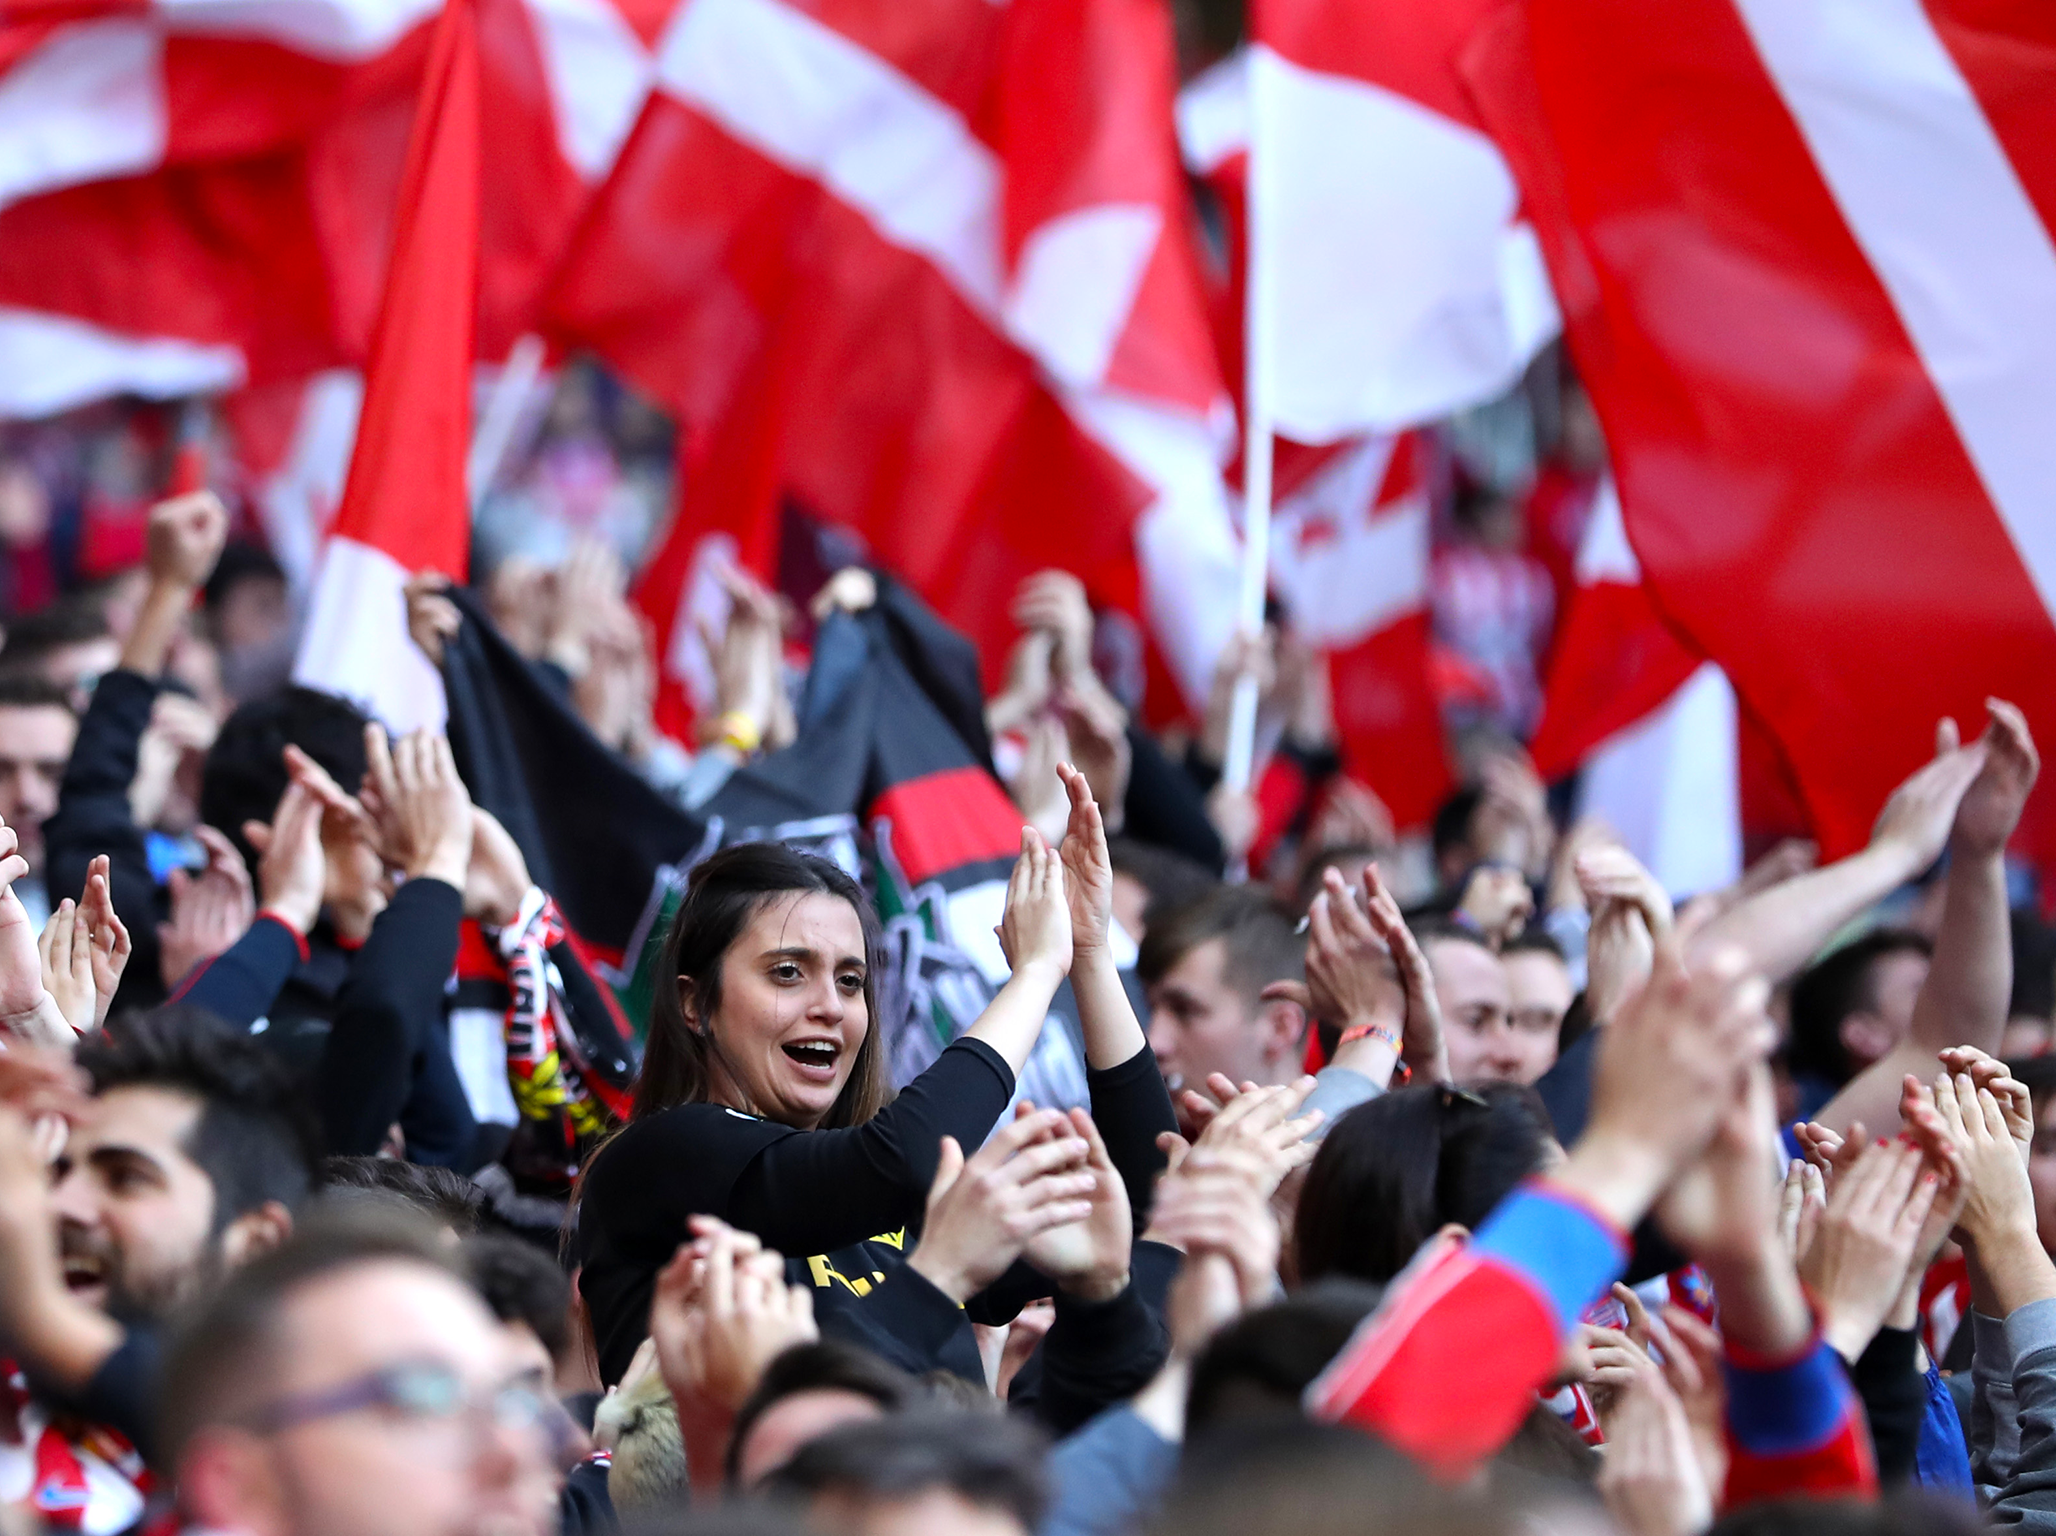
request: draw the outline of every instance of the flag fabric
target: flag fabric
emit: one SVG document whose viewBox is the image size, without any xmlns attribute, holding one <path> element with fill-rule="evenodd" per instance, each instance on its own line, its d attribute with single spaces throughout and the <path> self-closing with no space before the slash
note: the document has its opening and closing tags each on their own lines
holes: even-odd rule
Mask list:
<svg viewBox="0 0 2056 1536">
<path fill-rule="evenodd" d="M 2056 176 L 2037 110 L 2056 81 L 2056 48 L 2040 6 L 1891 0 L 1691 0 L 1653 10 L 1616 0 L 1538 0 L 1495 17 L 1464 57 L 1466 75 L 1519 172 L 1564 304 L 1572 349 L 1607 430 L 1628 533 L 1655 601 L 1680 637 L 1724 668 L 1745 705 L 1781 745 L 1827 858 L 1860 846 L 1890 788 L 1931 749 L 1935 719 L 1947 713 L 1974 726 L 1987 694 L 2017 700 L 2043 735 L 2056 728 L 2056 525 L 2047 506 L 2056 478 L 2056 368 L 2043 341 L 2056 327 Z M 2045 851 L 2056 837 L 2045 792 L 2031 803 L 2022 838 Z"/>
<path fill-rule="evenodd" d="M 656 86 L 569 260 L 551 308 L 555 335 L 599 352 L 687 423 L 686 493 L 680 517 L 645 595 L 674 678 L 690 668 L 691 574 L 718 540 L 767 578 L 786 503 L 849 533 L 980 642 L 991 677 L 1012 638 L 1006 608 L 1021 577 L 1050 564 L 1079 573 L 1097 603 L 1146 618 L 1188 700 L 1199 699 L 1228 626 L 1236 547 L 1218 471 L 1228 420 L 1194 282 L 1190 223 L 1171 130 L 1172 55 L 1167 17 L 1139 0 L 992 8 L 982 0 L 945 0 L 884 18 L 856 1 L 696 0 L 675 10 L 656 45 Z"/>
<path fill-rule="evenodd" d="M 1402 829 L 1425 825 L 1453 786 L 1430 664 L 1429 568 L 1430 508 L 1417 434 L 1369 436 L 1324 452 L 1302 452 L 1281 458 L 1280 496 L 1273 514 L 1271 583 L 1296 634 L 1327 654 L 1337 735 L 1344 768 L 1378 793 Z"/>
<path fill-rule="evenodd" d="M 363 365 L 379 303 L 405 149 L 438 5 L 435 0 L 266 0 L 228 6 L 118 0 L 15 1 L 0 19 L 0 380 L 0 412 L 41 415 L 123 390 L 160 398 L 299 378 L 340 363 Z M 497 359 L 526 328 L 593 186 L 603 179 L 647 91 L 650 61 L 639 0 L 476 0 L 481 107 L 494 127 L 484 151 L 478 339 L 481 355 Z"/>
<path fill-rule="evenodd" d="M 407 149 L 394 242 L 368 365 L 364 399 L 342 502 L 326 542 L 295 667 L 295 681 L 358 700 L 396 732 L 441 724 L 444 712 L 440 680 L 406 632 L 404 586 L 412 574 L 427 570 L 466 575 L 470 520 L 466 468 L 471 436 L 471 386 L 480 221 L 480 64 L 473 0 L 448 0 L 437 22 Z"/>
<path fill-rule="evenodd" d="M 1681 896 L 1722 888 L 1738 877 L 1743 867 L 1738 708 L 1724 673 L 1673 634 L 1655 607 L 1623 525 L 1619 499 L 1610 478 L 1602 480 L 1574 562 L 1575 588 L 1549 665 L 1543 714 L 1530 750 L 1539 774 L 1552 781 L 1581 770 L 1577 812 L 1601 818 L 1666 889 Z"/>
<path fill-rule="evenodd" d="M 1457 70 L 1458 54 L 1474 29 L 1503 0 L 1404 0 L 1372 7 L 1341 0 L 1258 0 L 1251 8 L 1246 115 L 1252 330 L 1264 348 L 1254 371 L 1279 433 L 1311 444 L 1416 425 L 1502 393 L 1558 328 L 1557 313 L 1532 228 L 1521 215 L 1519 191 L 1505 160 L 1479 123 Z"/>
</svg>

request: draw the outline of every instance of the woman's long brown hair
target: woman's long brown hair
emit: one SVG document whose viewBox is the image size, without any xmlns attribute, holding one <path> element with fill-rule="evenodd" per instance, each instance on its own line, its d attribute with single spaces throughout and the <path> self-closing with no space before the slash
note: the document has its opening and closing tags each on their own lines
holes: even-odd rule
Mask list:
<svg viewBox="0 0 2056 1536">
<path fill-rule="evenodd" d="M 863 931 L 866 968 L 862 990 L 869 1024 L 849 1077 L 821 1126 L 828 1129 L 862 1124 L 878 1112 L 886 1098 L 876 979 L 881 962 L 879 925 L 874 910 L 857 883 L 832 861 L 775 842 L 737 844 L 714 853 L 692 871 L 684 900 L 666 936 L 659 963 L 660 983 L 653 1006 L 642 1068 L 634 1087 L 630 1123 L 682 1104 L 706 1102 L 710 1095 L 714 1042 L 688 1020 L 683 993 L 690 985 L 693 1016 L 707 1025 L 720 1007 L 722 970 L 727 953 L 765 904 L 789 895 L 814 893 L 845 900 L 855 910 Z"/>
</svg>

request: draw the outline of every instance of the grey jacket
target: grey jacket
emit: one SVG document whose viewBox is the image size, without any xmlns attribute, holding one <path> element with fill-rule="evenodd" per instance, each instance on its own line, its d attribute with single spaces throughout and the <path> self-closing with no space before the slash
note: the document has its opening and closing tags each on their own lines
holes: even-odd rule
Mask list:
<svg viewBox="0 0 2056 1536">
<path fill-rule="evenodd" d="M 1974 1400 L 1968 1430 L 1973 1478 L 1995 1524 L 2056 1535 L 2056 1298 L 2019 1307 L 2003 1323 L 1972 1311 Z"/>
</svg>

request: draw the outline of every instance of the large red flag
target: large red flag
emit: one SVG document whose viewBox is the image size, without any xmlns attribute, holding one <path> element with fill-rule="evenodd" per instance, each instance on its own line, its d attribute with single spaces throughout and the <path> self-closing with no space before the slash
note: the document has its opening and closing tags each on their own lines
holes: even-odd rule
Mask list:
<svg viewBox="0 0 2056 1536">
<path fill-rule="evenodd" d="M 977 639 L 995 669 L 1012 634 L 1006 611 L 1019 578 L 1044 564 L 1077 571 L 1099 603 L 1147 614 L 1188 695 L 1202 689 L 1229 610 L 1189 595 L 1232 590 L 1235 551 L 1217 465 L 1227 422 L 1185 241 L 1190 237 L 1170 123 L 1171 39 L 1162 10 L 1121 0 L 1012 7 L 948 0 L 893 14 L 850 1 L 697 0 L 676 9 L 657 46 L 657 86 L 566 269 L 554 306 L 557 335 L 600 352 L 684 418 L 691 445 L 681 517 L 644 593 L 665 644 L 668 681 L 691 672 L 690 573 L 713 548 L 775 553 L 787 506 L 851 533 Z"/>
<path fill-rule="evenodd" d="M 1655 9 L 1631 0 L 1540 0 L 1505 12 L 1466 63 L 1544 236 L 1580 372 L 1591 388 L 1614 455 L 1628 531 L 1653 594 L 1678 631 L 1727 670 L 1745 704 L 1783 746 L 1827 857 L 1860 845 L 1889 789 L 1929 751 L 1938 715 L 1976 724 L 1987 694 L 2016 699 L 2045 738 L 2056 729 L 2056 521 L 2049 513 L 2056 472 L 2056 242 L 2056 154 L 2042 125 L 2056 79 L 2046 8 L 2029 0 L 1681 0 Z M 2052 847 L 2046 790 L 2030 808 L 2028 839 Z"/>
<path fill-rule="evenodd" d="M 300 379 L 336 364 L 363 366 L 380 301 L 402 169 L 437 9 L 436 0 L 256 0 L 226 8 L 157 0 L 23 0 L 0 9 L 0 414 L 39 414 L 124 391 L 164 396 Z M 494 131 L 483 147 L 477 351 L 497 360 L 526 329 L 592 188 L 602 181 L 649 88 L 649 41 L 635 30 L 645 0 L 475 0 L 481 109 Z"/>
<path fill-rule="evenodd" d="M 480 70 L 473 0 L 447 0 L 437 23 L 405 159 L 394 244 L 371 348 L 364 403 L 344 495 L 326 546 L 295 671 L 296 680 L 357 699 L 398 730 L 441 721 L 440 679 L 407 638 L 401 589 L 410 574 L 430 568 L 458 578 L 466 574 L 470 517 L 466 484 L 480 220 Z"/>
</svg>

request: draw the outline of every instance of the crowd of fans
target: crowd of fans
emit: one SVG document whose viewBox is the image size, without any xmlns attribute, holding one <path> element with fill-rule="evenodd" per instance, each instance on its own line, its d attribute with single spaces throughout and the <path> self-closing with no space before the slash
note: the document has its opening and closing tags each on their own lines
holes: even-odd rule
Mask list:
<svg viewBox="0 0 2056 1536">
<path fill-rule="evenodd" d="M 475 802 L 443 737 L 389 738 L 347 702 L 282 684 L 285 580 L 204 491 L 146 509 L 138 564 L 8 624 L 0 681 L 0 1531 L 206 1531 L 231 1536 L 602 1536 L 615 1530 L 995 1536 L 1144 1532 L 1892 1532 L 2056 1523 L 2056 951 L 2033 915 L 2009 909 L 2006 848 L 2039 767 L 2025 719 L 2000 699 L 1967 742 L 1953 723 L 1881 810 L 1869 846 L 1831 864 L 1779 845 L 1729 890 L 1666 893 L 1602 825 L 1563 824 L 1517 751 L 1487 752 L 1409 863 L 1377 798 L 1339 771 L 1319 663 L 1276 634 L 1227 658 L 1213 706 L 1189 734 L 1141 731 L 1077 582 L 1044 572 L 1018 594 L 1019 643 L 984 722 L 1024 828 L 998 931 L 1010 973 L 971 1028 L 898 1084 L 879 1027 L 880 919 L 850 871 L 781 843 L 737 842 L 699 860 L 667 929 L 647 1030 L 621 1036 L 619 1103 L 517 1052 L 516 1035 L 601 989 L 504 826 Z M 684 807 L 798 735 L 790 606 L 734 571 L 725 626 L 707 637 L 717 698 L 693 744 L 657 729 L 649 639 L 625 600 L 621 558 L 594 540 L 549 563 L 502 558 L 481 609 L 606 745 Z M 1227 699 L 1245 668 L 1263 676 L 1274 773 L 1258 796 L 1220 782 Z M 1034 1105 L 1016 1087 L 1061 991 L 1081 1026 L 1086 1102 Z M 550 1093 L 574 1128 L 575 1165 L 486 1122 L 480 1095 Z M 436 581 L 418 583 L 407 620 L 432 658 L 472 619 Z M 462 1023 L 488 973 L 507 1040 L 484 1084 Z M 1458 582 L 1504 577 L 1503 504 L 1469 505 L 1482 553 Z M 1533 661 L 1494 671 L 1499 727 L 1531 723 Z M 821 611 L 876 602 L 876 582 L 851 568 L 823 588 Z"/>
</svg>

